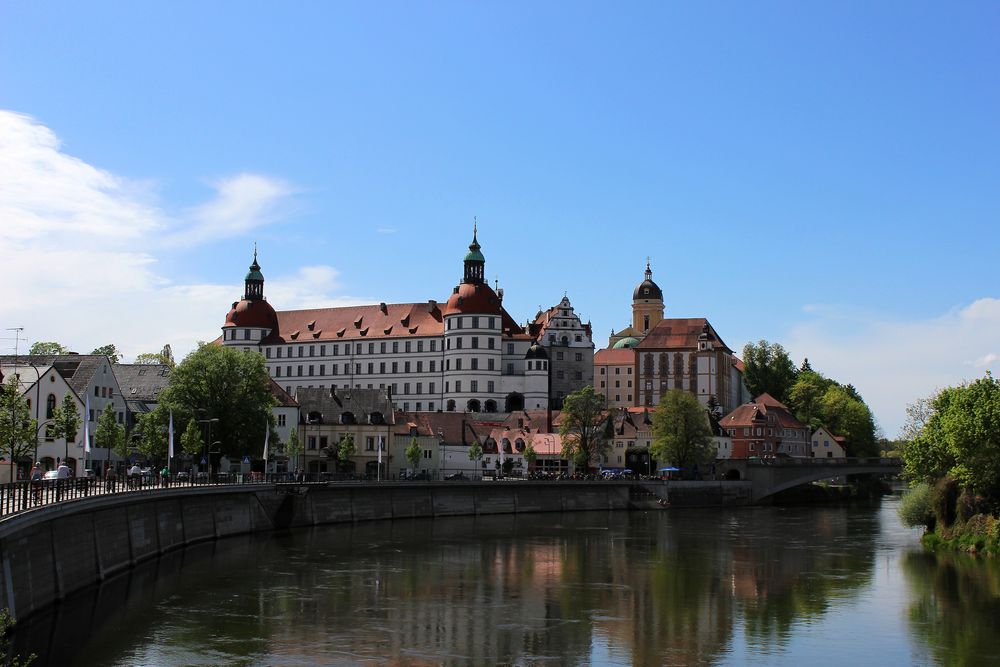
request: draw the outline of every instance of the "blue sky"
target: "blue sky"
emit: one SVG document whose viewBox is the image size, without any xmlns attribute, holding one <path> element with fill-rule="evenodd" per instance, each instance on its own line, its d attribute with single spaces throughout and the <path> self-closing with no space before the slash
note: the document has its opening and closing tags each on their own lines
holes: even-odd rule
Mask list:
<svg viewBox="0 0 1000 667">
<path fill-rule="evenodd" d="M 568 293 L 579 312 L 593 323 L 598 347 L 629 321 L 630 296 L 649 254 L 671 316 L 706 316 L 734 350 L 759 338 L 777 341 L 836 379 L 857 385 L 890 437 L 899 429 L 907 402 L 998 366 L 1000 309 L 997 263 L 1000 194 L 999 6 L 994 3 L 632 3 L 39 3 L 6 1 L 0 8 L 0 251 L 21 280 L 0 306 L 0 326 L 24 326 L 27 340 L 57 339 L 81 351 L 112 340 L 130 356 L 170 343 L 180 352 L 216 335 L 257 242 L 270 300 L 278 309 L 343 303 L 445 299 L 457 280 L 476 215 L 489 275 L 505 287 L 507 309 L 521 322 Z"/>
</svg>

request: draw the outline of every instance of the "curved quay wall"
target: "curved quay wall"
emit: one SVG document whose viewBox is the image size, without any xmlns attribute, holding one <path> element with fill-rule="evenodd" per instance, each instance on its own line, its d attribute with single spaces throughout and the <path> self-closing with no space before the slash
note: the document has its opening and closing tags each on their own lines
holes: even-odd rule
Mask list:
<svg viewBox="0 0 1000 667">
<path fill-rule="evenodd" d="M 239 534 L 336 523 L 392 519 L 520 513 L 602 510 L 655 509 L 669 487 L 659 484 L 562 482 L 554 483 L 450 483 L 358 485 L 349 484 L 189 487 L 111 496 L 97 496 L 36 509 L 0 522 L 0 608 L 8 608 L 14 620 L 22 619 L 78 591 L 164 553 L 196 543 Z M 749 503 L 749 485 L 694 484 L 669 486 L 673 506 L 741 505 Z"/>
</svg>

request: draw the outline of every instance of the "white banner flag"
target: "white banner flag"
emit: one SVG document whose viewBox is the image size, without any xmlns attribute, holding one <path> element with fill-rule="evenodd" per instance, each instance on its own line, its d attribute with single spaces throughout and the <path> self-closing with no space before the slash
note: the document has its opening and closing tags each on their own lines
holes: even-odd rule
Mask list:
<svg viewBox="0 0 1000 667">
<path fill-rule="evenodd" d="M 168 437 L 168 463 L 174 456 L 174 428 L 173 424 L 172 409 L 169 414 Z"/>
<path fill-rule="evenodd" d="M 268 458 L 269 436 L 269 424 L 265 431 L 265 437 L 263 453 L 263 458 L 266 465 Z"/>
<path fill-rule="evenodd" d="M 91 451 L 90 438 L 90 432 L 89 425 L 90 421 L 89 392 L 86 398 L 85 406 L 84 425 L 84 449 L 87 454 Z"/>
</svg>

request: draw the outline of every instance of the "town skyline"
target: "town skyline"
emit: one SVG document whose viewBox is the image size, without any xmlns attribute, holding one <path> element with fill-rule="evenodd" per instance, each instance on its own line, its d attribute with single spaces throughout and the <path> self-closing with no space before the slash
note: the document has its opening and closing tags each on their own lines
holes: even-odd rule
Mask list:
<svg viewBox="0 0 1000 667">
<path fill-rule="evenodd" d="M 489 282 L 505 288 L 504 305 L 520 324 L 568 295 L 600 347 L 630 319 L 630 297 L 649 256 L 670 317 L 706 317 L 738 355 L 747 341 L 781 342 L 798 365 L 806 355 L 815 369 L 858 388 L 889 438 L 898 432 L 906 403 L 998 367 L 1000 292 L 995 274 L 999 94 L 982 74 L 998 54 L 988 32 L 997 10 L 985 3 L 954 8 L 668 8 L 642 4 L 631 14 L 557 6 L 506 13 L 498 8 L 242 8 L 233 26 L 234 6 L 145 8 L 92 3 L 84 7 L 5 6 L 0 24 L 0 183 L 0 250 L 18 281 L 0 307 L 1 327 L 23 327 L 22 341 L 56 340 L 81 353 L 114 342 L 129 359 L 171 343 L 179 359 L 199 341 L 216 339 L 257 244 L 271 304 L 282 310 L 362 303 L 444 300 L 461 277 L 461 260 L 477 216 Z"/>
</svg>

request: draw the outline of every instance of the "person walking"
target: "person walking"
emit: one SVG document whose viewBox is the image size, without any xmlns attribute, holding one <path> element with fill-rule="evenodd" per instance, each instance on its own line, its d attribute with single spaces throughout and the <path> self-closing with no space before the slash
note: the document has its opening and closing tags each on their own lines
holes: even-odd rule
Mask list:
<svg viewBox="0 0 1000 667">
<path fill-rule="evenodd" d="M 34 465 L 29 474 L 30 483 L 32 491 L 33 501 L 36 505 L 41 503 L 42 499 L 42 483 L 43 473 L 40 462 L 35 462 Z"/>
<path fill-rule="evenodd" d="M 69 487 L 70 470 L 64 459 L 57 468 L 57 477 L 56 482 L 57 488 L 56 501 L 60 501 L 64 487 Z"/>
</svg>

